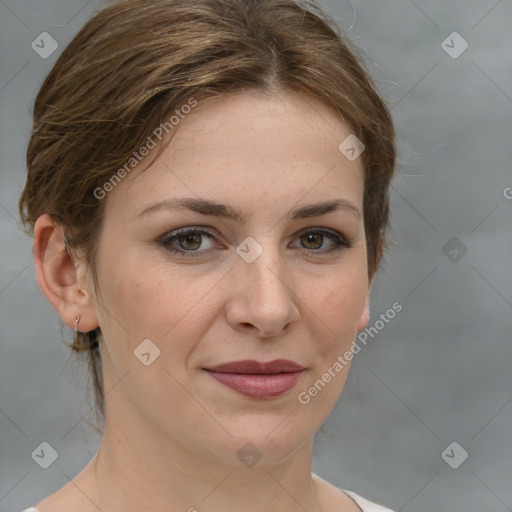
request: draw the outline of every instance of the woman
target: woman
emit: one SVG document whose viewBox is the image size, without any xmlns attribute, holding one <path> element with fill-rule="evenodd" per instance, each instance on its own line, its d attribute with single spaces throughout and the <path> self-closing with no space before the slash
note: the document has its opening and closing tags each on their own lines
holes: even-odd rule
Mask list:
<svg viewBox="0 0 512 512">
<path fill-rule="evenodd" d="M 65 324 L 75 329 L 73 351 L 87 353 L 96 393 L 97 412 L 104 422 L 101 444 L 93 459 L 72 481 L 28 510 L 37 512 L 174 510 L 327 511 L 390 511 L 352 492 L 338 489 L 311 472 L 313 437 L 334 407 L 346 381 L 354 338 L 369 323 L 369 289 L 386 245 L 390 184 L 395 166 L 395 134 L 391 116 L 362 63 L 350 51 L 331 20 L 319 8 L 288 0 L 131 0 L 114 3 L 93 16 L 62 53 L 37 94 L 34 109 L 34 125 L 27 153 L 28 178 L 19 203 L 21 219 L 33 237 L 38 284 Z"/>
</svg>

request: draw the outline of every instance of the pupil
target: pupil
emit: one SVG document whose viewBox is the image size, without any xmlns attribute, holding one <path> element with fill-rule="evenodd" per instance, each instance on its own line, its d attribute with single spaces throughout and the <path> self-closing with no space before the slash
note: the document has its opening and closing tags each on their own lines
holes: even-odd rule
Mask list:
<svg viewBox="0 0 512 512">
<path fill-rule="evenodd" d="M 305 235 L 305 236 L 307 240 L 307 243 L 310 243 L 313 239 L 313 243 L 315 238 L 318 239 L 322 236 L 318 234 L 313 234 L 312 233 Z M 321 247 L 321 242 L 320 245 Z M 314 247 L 317 248 L 319 247 Z"/>
<path fill-rule="evenodd" d="M 189 243 L 188 242 L 192 240 L 192 244 L 194 243 L 193 240 L 195 238 L 197 243 L 195 247 L 190 248 L 189 246 L 188 250 L 192 249 L 196 249 L 201 246 L 200 241 L 200 239 L 201 235 L 197 234 L 185 234 L 187 235 L 182 235 L 180 238 L 180 244 L 185 250 L 188 247 L 183 247 L 182 243 L 183 240 L 185 240 L 185 246 Z"/>
</svg>

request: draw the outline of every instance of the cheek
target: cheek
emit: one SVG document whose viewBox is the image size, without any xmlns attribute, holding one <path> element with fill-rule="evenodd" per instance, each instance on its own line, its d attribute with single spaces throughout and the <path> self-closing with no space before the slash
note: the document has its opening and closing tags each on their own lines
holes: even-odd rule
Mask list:
<svg viewBox="0 0 512 512">
<path fill-rule="evenodd" d="M 325 285 L 322 290 L 318 288 L 309 294 L 309 303 L 313 305 L 312 310 L 318 315 L 332 335 L 342 336 L 346 333 L 350 333 L 357 330 L 356 326 L 363 310 L 367 293 L 367 282 L 365 278 L 352 274 L 351 279 L 345 279 L 341 278 L 337 280 L 333 278 L 326 280 Z"/>
<path fill-rule="evenodd" d="M 108 313 L 112 313 L 112 318 L 105 319 L 110 323 L 118 323 L 128 331 L 133 337 L 140 337 L 161 336 L 164 331 L 162 323 L 166 317 L 176 311 L 176 289 L 180 287 L 178 282 L 174 288 L 169 277 L 165 278 L 165 269 L 159 268 L 147 261 L 142 261 L 138 254 L 127 246 L 120 251 L 122 258 L 114 258 L 105 252 L 101 272 L 98 272 L 101 285 L 101 292 L 102 305 Z M 157 331 L 147 332 L 148 327 L 158 325 L 162 328 Z"/>
<path fill-rule="evenodd" d="M 158 262 L 151 264 L 134 259 L 125 258 L 122 262 L 105 266 L 101 277 L 103 308 L 108 313 L 103 315 L 103 319 L 110 336 L 110 340 L 129 354 L 145 339 L 151 339 L 161 351 L 160 363 L 165 362 L 168 358 L 177 361 L 180 357 L 185 358 L 208 327 L 215 293 L 211 291 L 222 275 L 214 271 L 207 276 L 191 276 L 178 269 L 172 269 Z"/>
</svg>

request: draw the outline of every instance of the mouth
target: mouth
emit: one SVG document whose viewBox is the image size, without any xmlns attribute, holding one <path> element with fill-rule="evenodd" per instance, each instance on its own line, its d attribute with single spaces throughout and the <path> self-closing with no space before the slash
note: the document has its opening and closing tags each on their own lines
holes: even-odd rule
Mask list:
<svg viewBox="0 0 512 512">
<path fill-rule="evenodd" d="M 282 395 L 293 388 L 297 383 L 302 373 L 306 369 L 301 365 L 290 360 L 280 359 L 265 363 L 252 360 L 236 361 L 226 363 L 209 368 L 203 368 L 209 375 L 222 384 L 244 396 L 256 399 L 271 399 Z"/>
</svg>

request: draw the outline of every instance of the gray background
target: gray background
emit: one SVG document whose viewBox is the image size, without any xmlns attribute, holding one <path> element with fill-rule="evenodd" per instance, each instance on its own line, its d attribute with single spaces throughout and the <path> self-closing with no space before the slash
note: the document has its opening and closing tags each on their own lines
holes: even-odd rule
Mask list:
<svg viewBox="0 0 512 512">
<path fill-rule="evenodd" d="M 404 308 L 357 354 L 339 404 L 316 436 L 314 472 L 340 487 L 353 490 L 398 511 L 493 512 L 512 511 L 512 346 L 510 338 L 512 298 L 512 239 L 511 234 L 512 186 L 512 3 L 508 0 L 415 1 L 409 0 L 333 0 L 320 2 L 349 34 L 390 105 L 397 124 L 400 151 L 398 173 L 391 192 L 394 246 L 388 253 L 373 288 L 370 326 L 397 300 Z M 60 53 L 101 2 L 81 0 L 0 0 L 0 117 L 1 121 L 0 214 L 1 257 L 0 278 L 1 331 L 0 380 L 0 512 L 19 511 L 66 484 L 86 465 L 97 449 L 99 437 L 87 424 L 94 419 L 85 391 L 86 371 L 65 363 L 69 350 L 60 342 L 59 318 L 39 290 L 34 273 L 30 239 L 18 230 L 16 204 L 24 182 L 26 148 L 31 124 L 30 111 L 39 86 Z M 58 460 L 45 471 L 34 462 L 30 453 L 45 440 L 58 450 Z M 59 48 L 45 60 L 31 48 L 31 42 L 44 30 L 58 40 Z M 470 45 L 458 58 L 452 58 L 441 45 L 454 30 Z M 469 457 L 455 470 L 444 461 L 459 463 L 463 448 Z M 451 442 L 459 443 L 447 459 L 440 455 Z M 454 52 L 461 48 L 460 41 L 447 39 Z M 70 341 L 72 331 L 63 331 Z"/>
</svg>

